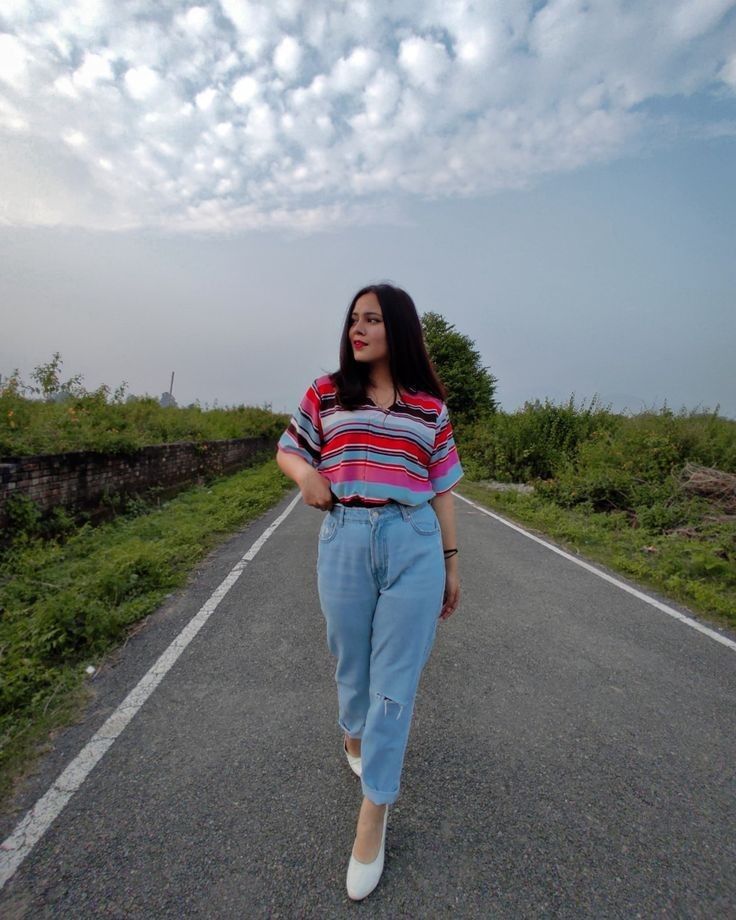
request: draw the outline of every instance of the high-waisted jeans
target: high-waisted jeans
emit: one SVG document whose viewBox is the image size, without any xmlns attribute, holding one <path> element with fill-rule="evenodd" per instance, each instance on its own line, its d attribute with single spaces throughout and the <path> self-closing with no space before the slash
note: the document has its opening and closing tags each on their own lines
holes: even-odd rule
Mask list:
<svg viewBox="0 0 736 920">
<path fill-rule="evenodd" d="M 432 506 L 426 501 L 416 507 L 393 503 L 374 509 L 336 505 L 326 515 L 320 530 L 317 569 L 319 597 L 327 628 L 327 646 L 337 661 L 335 674 L 339 710 L 338 725 L 352 738 L 361 738 L 362 793 L 376 804 L 393 803 L 399 795 L 401 774 L 419 680 L 432 648 L 445 589 L 445 569 L 439 521 Z"/>
</svg>

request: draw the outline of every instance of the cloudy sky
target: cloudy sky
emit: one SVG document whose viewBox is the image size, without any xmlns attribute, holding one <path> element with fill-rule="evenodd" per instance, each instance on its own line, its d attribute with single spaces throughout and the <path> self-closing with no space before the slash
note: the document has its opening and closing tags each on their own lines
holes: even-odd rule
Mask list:
<svg viewBox="0 0 736 920">
<path fill-rule="evenodd" d="M 602 398 L 618 408 L 662 405 L 715 408 L 736 419 L 736 246 L 736 0 L 443 0 L 439 2 L 325 2 L 224 0 L 208 3 L 4 0 L 0 14 L 0 372 L 28 371 L 59 350 L 69 374 L 81 372 L 89 386 L 126 380 L 133 392 L 161 393 L 175 369 L 178 402 L 270 403 L 290 410 L 313 376 L 335 367 L 341 318 L 354 290 L 369 281 L 390 280 L 409 289 L 420 310 L 436 310 L 473 338 L 498 381 L 501 406 L 511 411 L 528 399 Z"/>
</svg>

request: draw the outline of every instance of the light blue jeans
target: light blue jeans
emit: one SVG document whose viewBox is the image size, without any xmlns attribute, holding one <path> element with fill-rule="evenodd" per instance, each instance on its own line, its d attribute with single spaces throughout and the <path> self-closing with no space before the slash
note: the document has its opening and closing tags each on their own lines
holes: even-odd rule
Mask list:
<svg viewBox="0 0 736 920">
<path fill-rule="evenodd" d="M 414 507 L 393 503 L 374 509 L 336 505 L 326 515 L 320 530 L 317 569 L 319 598 L 326 623 L 328 648 L 337 661 L 335 676 L 338 694 L 339 725 L 351 738 L 361 738 L 362 784 L 363 794 L 376 804 L 393 803 L 399 795 L 401 773 L 419 680 L 432 648 L 445 589 L 445 568 L 438 517 L 428 501 Z"/>
</svg>

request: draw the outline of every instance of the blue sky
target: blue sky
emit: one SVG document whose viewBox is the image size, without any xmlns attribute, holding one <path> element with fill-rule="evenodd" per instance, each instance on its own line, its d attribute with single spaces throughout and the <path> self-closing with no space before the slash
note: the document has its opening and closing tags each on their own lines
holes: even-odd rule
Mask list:
<svg viewBox="0 0 736 920">
<path fill-rule="evenodd" d="M 88 385 L 128 381 L 133 392 L 161 393 L 174 369 L 177 400 L 264 403 L 289 411 L 313 376 L 335 367 L 341 319 L 353 292 L 368 281 L 391 279 L 411 292 L 420 310 L 437 310 L 473 339 L 498 380 L 498 398 L 510 411 L 529 399 L 603 398 L 616 408 L 661 405 L 715 408 L 736 419 L 736 375 L 732 370 L 736 323 L 736 2 L 728 0 L 557 2 L 329 3 L 110 3 L 103 0 L 61 4 L 5 2 L 0 20 L 0 298 L 3 311 L 0 372 L 29 369 L 61 350 L 68 373 L 82 372 Z"/>
</svg>

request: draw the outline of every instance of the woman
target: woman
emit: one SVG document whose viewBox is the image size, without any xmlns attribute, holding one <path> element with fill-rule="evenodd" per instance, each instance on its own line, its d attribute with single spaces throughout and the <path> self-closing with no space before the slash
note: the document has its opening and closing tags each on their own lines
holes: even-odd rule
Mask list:
<svg viewBox="0 0 736 920">
<path fill-rule="evenodd" d="M 338 723 L 345 734 L 343 745 L 350 767 L 361 777 L 363 798 L 347 875 L 348 895 L 357 901 L 375 889 L 383 869 L 388 805 L 396 801 L 419 679 L 433 645 L 438 619 L 448 619 L 460 601 L 452 488 L 463 475 L 445 402 L 446 393 L 428 358 L 416 309 L 408 293 L 387 284 L 366 286 L 355 295 L 347 313 L 341 338 L 339 371 L 314 379 L 278 443 L 277 461 L 282 471 L 297 483 L 306 504 L 328 512 L 319 532 L 317 575 L 320 602 L 326 622 L 328 648 L 337 661 Z"/>
</svg>

